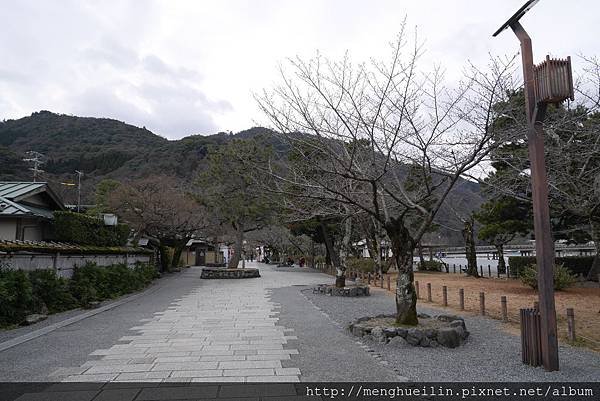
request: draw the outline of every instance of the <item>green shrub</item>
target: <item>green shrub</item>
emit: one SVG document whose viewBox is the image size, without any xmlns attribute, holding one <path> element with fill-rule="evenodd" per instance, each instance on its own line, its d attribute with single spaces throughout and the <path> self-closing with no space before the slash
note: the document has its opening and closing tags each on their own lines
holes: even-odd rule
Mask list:
<svg viewBox="0 0 600 401">
<path fill-rule="evenodd" d="M 370 272 L 376 272 L 376 262 L 371 258 L 347 258 L 347 267 L 351 270 L 365 272 L 365 273 Z"/>
<path fill-rule="evenodd" d="M 48 270 L 37 270 L 29 272 L 29 279 L 32 287 L 33 299 L 33 309 L 37 312 L 43 312 L 43 306 L 45 305 L 50 313 L 54 313 L 72 309 L 78 306 L 78 302 L 69 290 L 68 280 L 61 277 L 57 276 L 54 270 L 46 269 Z"/>
<path fill-rule="evenodd" d="M 100 267 L 93 263 L 88 262 L 83 266 L 75 268 L 71 279 L 65 279 L 57 276 L 53 270 L 35 270 L 28 274 L 21 270 L 14 270 L 0 267 L 0 328 L 21 323 L 27 314 L 43 311 L 45 305 L 50 313 L 54 313 L 71 309 L 80 306 L 89 306 L 91 302 L 112 298 L 139 290 L 150 284 L 152 280 L 158 277 L 158 273 L 155 267 L 144 263 L 138 263 L 132 269 L 123 264 Z"/>
<path fill-rule="evenodd" d="M 32 287 L 27 274 L 21 270 L 13 270 L 5 268 L 0 268 L 0 327 L 4 327 L 20 323 L 33 307 L 33 294 Z"/>
<path fill-rule="evenodd" d="M 95 264 L 89 262 L 85 265 L 75 269 L 71 282 L 71 287 L 73 295 L 79 300 L 82 305 L 86 305 L 90 302 L 113 298 L 142 289 L 156 277 L 156 271 L 153 267 L 139 263 L 135 268 L 131 269 L 124 264 L 117 264 L 109 266 L 99 267 Z"/>
<path fill-rule="evenodd" d="M 78 213 L 63 211 L 56 211 L 54 214 L 54 229 L 56 237 L 58 241 L 74 243 L 82 245 L 105 246 L 124 246 L 127 242 L 129 234 L 129 227 L 124 224 L 118 224 L 115 226 L 105 226 L 103 220 Z"/>
<path fill-rule="evenodd" d="M 587 275 L 592 265 L 595 256 L 571 256 L 569 257 L 559 257 L 555 258 L 555 263 L 558 265 L 562 265 L 573 274 L 578 275 Z M 536 256 L 514 256 L 508 258 L 509 269 L 511 277 L 520 277 L 522 270 L 532 265 L 536 264 Z"/>
<path fill-rule="evenodd" d="M 567 268 L 562 265 L 554 265 L 554 289 L 558 291 L 565 289 L 575 284 L 576 278 Z M 532 288 L 537 290 L 538 285 L 537 276 L 537 265 L 533 264 L 521 270 L 520 275 L 521 281 Z"/>
<path fill-rule="evenodd" d="M 418 270 L 421 271 L 432 271 L 441 272 L 444 266 L 442 262 L 434 260 L 426 260 L 422 262 L 424 263 L 418 263 Z"/>
<path fill-rule="evenodd" d="M 326 257 L 322 255 L 316 255 L 315 258 L 315 264 L 320 263 L 325 263 L 326 259 Z"/>
</svg>

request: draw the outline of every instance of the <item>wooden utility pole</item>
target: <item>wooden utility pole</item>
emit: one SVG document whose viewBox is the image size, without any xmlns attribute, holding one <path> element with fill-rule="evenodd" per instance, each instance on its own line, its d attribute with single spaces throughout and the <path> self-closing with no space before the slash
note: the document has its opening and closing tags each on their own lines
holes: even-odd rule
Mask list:
<svg viewBox="0 0 600 401">
<path fill-rule="evenodd" d="M 519 21 L 519 20 L 538 0 L 530 0 L 494 34 L 494 37 L 509 26 L 520 41 L 524 82 L 524 89 L 528 129 L 527 134 L 532 186 L 534 226 L 536 253 L 536 260 L 538 268 L 538 285 L 542 358 L 544 368 L 548 371 L 554 371 L 559 370 L 558 345 L 553 276 L 554 256 L 554 243 L 551 230 L 548 200 L 548 187 L 544 153 L 544 133 L 542 123 L 546 110 L 546 103 L 536 98 L 535 78 L 532 47 L 531 39 Z"/>
</svg>

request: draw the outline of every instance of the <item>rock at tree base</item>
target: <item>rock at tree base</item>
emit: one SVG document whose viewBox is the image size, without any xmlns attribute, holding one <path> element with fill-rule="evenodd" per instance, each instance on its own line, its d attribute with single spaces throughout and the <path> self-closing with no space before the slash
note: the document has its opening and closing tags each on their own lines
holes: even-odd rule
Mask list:
<svg viewBox="0 0 600 401">
<path fill-rule="evenodd" d="M 321 284 L 313 288 L 313 293 L 317 293 L 335 296 L 349 297 L 368 296 L 370 295 L 369 286 L 359 284 L 355 285 L 348 285 L 344 287 L 337 287 L 333 285 L 329 285 Z"/>
<path fill-rule="evenodd" d="M 398 336 L 391 338 L 388 344 L 388 345 L 396 347 L 403 347 L 407 346 L 407 341 L 403 338 L 399 336 Z"/>
<path fill-rule="evenodd" d="M 438 330 L 437 337 L 437 342 L 441 345 L 450 348 L 457 348 L 460 344 L 461 338 L 456 328 L 443 328 Z"/>
<path fill-rule="evenodd" d="M 47 315 L 43 314 L 32 314 L 26 316 L 24 321 L 23 321 L 22 325 L 31 325 L 47 319 Z"/>
<path fill-rule="evenodd" d="M 464 320 L 458 316 L 446 315 L 441 315 L 437 317 L 421 318 L 419 326 L 413 327 L 395 327 L 395 317 L 392 315 L 379 315 L 372 317 L 364 317 L 357 320 L 349 326 L 349 330 L 356 336 L 363 337 L 363 339 L 375 341 L 375 342 L 392 344 L 395 346 L 403 346 L 407 344 L 414 346 L 437 348 L 438 347 L 455 348 L 462 344 L 469 336 Z"/>
<path fill-rule="evenodd" d="M 255 278 L 260 277 L 259 269 L 249 268 L 242 269 L 240 268 L 232 269 L 216 268 L 203 268 L 201 274 L 201 279 L 238 279 Z"/>
</svg>

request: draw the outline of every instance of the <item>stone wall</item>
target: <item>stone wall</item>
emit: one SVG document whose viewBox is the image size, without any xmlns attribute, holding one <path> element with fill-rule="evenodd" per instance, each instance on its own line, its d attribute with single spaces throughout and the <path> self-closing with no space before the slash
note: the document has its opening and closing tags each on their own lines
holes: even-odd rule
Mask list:
<svg viewBox="0 0 600 401">
<path fill-rule="evenodd" d="M 151 262 L 152 254 L 72 254 L 62 255 L 59 253 L 30 253 L 24 252 L 20 253 L 0 254 L 0 264 L 12 269 L 20 269 L 26 271 L 30 271 L 38 269 L 54 269 L 58 275 L 67 278 L 72 277 L 74 266 L 81 266 L 91 261 L 99 266 L 106 266 L 121 263 L 127 263 L 128 266 L 133 267 L 138 262 L 147 263 Z"/>
</svg>

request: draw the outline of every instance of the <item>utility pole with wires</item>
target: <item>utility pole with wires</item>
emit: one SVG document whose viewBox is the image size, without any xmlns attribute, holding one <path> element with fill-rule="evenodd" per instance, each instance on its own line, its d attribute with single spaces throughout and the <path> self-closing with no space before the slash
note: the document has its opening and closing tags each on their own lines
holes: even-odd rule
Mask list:
<svg viewBox="0 0 600 401">
<path fill-rule="evenodd" d="M 45 171 L 40 169 L 40 166 L 45 163 L 45 157 L 42 153 L 35 151 L 29 151 L 25 152 L 26 157 L 21 160 L 33 164 L 33 167 L 29 168 L 33 173 L 33 182 L 37 182 L 38 175 Z"/>
<path fill-rule="evenodd" d="M 78 214 L 80 212 L 81 200 L 81 177 L 83 176 L 83 172 L 78 170 L 75 170 L 76 175 L 77 173 L 78 179 L 77 189 L 78 191 L 77 206 L 77 210 Z"/>
</svg>

